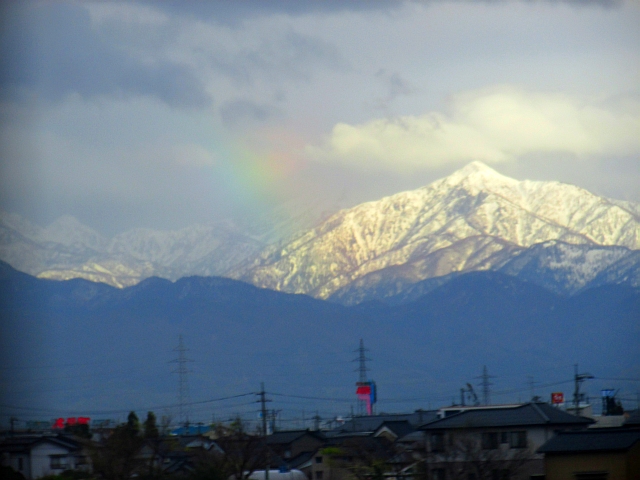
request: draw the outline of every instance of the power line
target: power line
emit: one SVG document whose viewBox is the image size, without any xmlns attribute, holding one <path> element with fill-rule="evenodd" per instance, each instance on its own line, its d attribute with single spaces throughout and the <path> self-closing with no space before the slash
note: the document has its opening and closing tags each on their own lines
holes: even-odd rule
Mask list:
<svg viewBox="0 0 640 480">
<path fill-rule="evenodd" d="M 180 404 L 171 404 L 169 405 L 162 405 L 139 407 L 122 409 L 106 410 L 79 409 L 82 411 L 94 414 L 108 414 L 125 413 L 131 411 L 149 411 L 174 408 Z M 71 414 L 76 414 L 78 410 L 73 411 L 65 410 L 51 409 L 32 407 L 24 407 L 4 404 L 0 404 L 1 408 L 30 411 L 66 413 Z M 255 391 L 247 393 L 223 397 L 198 401 L 185 403 L 186 406 L 191 406 L 200 405 L 244 397 L 246 396 L 255 395 Z M 247 404 L 241 404 L 239 405 L 233 405 L 233 407 L 244 405 Z"/>
</svg>

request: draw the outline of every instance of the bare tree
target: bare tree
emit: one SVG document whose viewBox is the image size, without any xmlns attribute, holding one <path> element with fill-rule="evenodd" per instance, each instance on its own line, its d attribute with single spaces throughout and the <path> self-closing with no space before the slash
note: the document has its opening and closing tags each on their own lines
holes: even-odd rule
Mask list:
<svg viewBox="0 0 640 480">
<path fill-rule="evenodd" d="M 329 463 L 332 468 L 336 468 L 349 473 L 350 476 L 358 480 L 381 480 L 388 473 L 394 470 L 393 458 L 397 455 L 391 442 L 384 438 L 362 437 L 347 438 L 340 446 L 325 449 L 323 453 L 329 457 Z"/>
<path fill-rule="evenodd" d="M 435 443 L 438 448 L 432 448 L 425 458 L 431 478 L 443 477 L 448 479 L 501 480 L 518 478 L 528 464 L 533 460 L 534 456 L 530 448 L 511 448 L 507 445 L 501 445 L 496 442 L 483 442 L 482 434 L 476 433 L 457 433 L 449 432 Z"/>
<path fill-rule="evenodd" d="M 265 466 L 267 457 L 267 447 L 262 436 L 255 432 L 247 432 L 246 425 L 238 418 L 228 426 L 220 425 L 215 427 L 216 442 L 222 451 L 214 450 L 202 454 L 197 465 L 200 470 L 208 470 L 220 474 L 222 479 L 232 476 L 237 480 L 245 480 L 255 471 Z"/>
</svg>

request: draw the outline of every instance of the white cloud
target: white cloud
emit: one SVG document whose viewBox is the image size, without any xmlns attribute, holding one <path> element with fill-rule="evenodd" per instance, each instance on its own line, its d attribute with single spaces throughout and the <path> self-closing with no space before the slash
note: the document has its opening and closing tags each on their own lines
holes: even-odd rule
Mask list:
<svg viewBox="0 0 640 480">
<path fill-rule="evenodd" d="M 492 163 L 512 161 L 521 156 L 532 153 L 568 153 L 578 157 L 640 154 L 640 112 L 637 101 L 629 99 L 620 106 L 604 105 L 557 93 L 535 93 L 512 87 L 501 86 L 457 94 L 451 98 L 449 113 L 430 112 L 423 115 L 376 119 L 360 125 L 338 123 L 321 146 L 306 146 L 306 152 L 312 159 L 353 164 L 368 168 L 389 169 L 416 169 L 443 166 L 477 160 Z"/>
</svg>

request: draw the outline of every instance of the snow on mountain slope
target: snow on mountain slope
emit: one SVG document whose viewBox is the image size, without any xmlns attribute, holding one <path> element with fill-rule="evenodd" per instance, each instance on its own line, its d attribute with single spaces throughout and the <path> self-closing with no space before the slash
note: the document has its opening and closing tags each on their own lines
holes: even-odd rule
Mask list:
<svg viewBox="0 0 640 480">
<path fill-rule="evenodd" d="M 640 218 L 622 204 L 592 194 L 584 189 L 555 182 L 518 181 L 501 175 L 480 162 L 474 162 L 449 176 L 417 190 L 404 192 L 338 212 L 318 227 L 304 232 L 292 241 L 267 248 L 257 257 L 231 273 L 232 277 L 247 281 L 262 287 L 325 298 L 356 280 L 390 267 L 413 264 L 439 251 L 455 251 L 454 245 L 465 245 L 460 241 L 476 237 L 496 243 L 491 248 L 494 261 L 487 261 L 474 265 L 461 260 L 473 254 L 474 248 L 465 256 L 457 253 L 447 265 L 436 271 L 425 269 L 415 275 L 415 281 L 452 272 L 494 268 L 508 259 L 508 252 L 500 256 L 495 254 L 508 246 L 510 251 L 550 240 L 559 240 L 568 244 L 616 245 L 634 249 L 640 248 Z"/>
<path fill-rule="evenodd" d="M 176 271 L 175 279 L 188 274 L 213 275 L 220 275 L 233 266 L 250 255 L 255 253 L 264 245 L 242 233 L 233 226 L 219 224 L 206 226 L 196 225 L 176 231 L 163 232 L 146 229 L 136 229 L 115 236 L 108 247 L 108 252 L 113 255 L 118 254 L 127 254 L 137 259 L 155 263 Z"/>
<path fill-rule="evenodd" d="M 590 283 L 600 274 L 616 263 L 632 255 L 635 252 L 625 247 L 590 245 L 574 245 L 556 241 L 550 241 L 535 245 L 511 259 L 498 269 L 502 272 L 539 285 L 556 292 L 567 294 L 575 293 Z M 618 278 L 611 278 L 609 283 L 620 283 Z"/>
<path fill-rule="evenodd" d="M 103 251 L 107 244 L 108 240 L 94 230 L 84 225 L 70 215 L 64 215 L 42 230 L 40 241 L 53 243 L 71 247 L 89 248 L 98 251 Z"/>
<path fill-rule="evenodd" d="M 608 284 L 622 284 L 633 287 L 640 287 L 640 251 L 636 250 L 623 257 L 600 272 L 592 281 L 585 285 L 584 289 L 597 287 Z"/>
<path fill-rule="evenodd" d="M 228 225 L 191 226 L 181 230 L 164 232 L 147 229 L 138 229 L 120 234 L 109 240 L 70 216 L 63 216 L 45 228 L 34 225 L 15 214 L 0 212 L 0 258 L 19 270 L 43 278 L 63 280 L 74 278 L 82 278 L 119 287 L 129 286 L 151 276 L 158 276 L 174 280 L 189 275 L 219 275 L 262 248 L 263 244 L 244 234 L 238 229 Z"/>
</svg>

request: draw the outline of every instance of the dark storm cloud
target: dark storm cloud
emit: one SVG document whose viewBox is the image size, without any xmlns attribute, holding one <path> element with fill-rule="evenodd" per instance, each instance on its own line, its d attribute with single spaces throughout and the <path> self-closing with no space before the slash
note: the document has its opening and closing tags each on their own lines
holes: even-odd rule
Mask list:
<svg viewBox="0 0 640 480">
<path fill-rule="evenodd" d="M 233 129 L 247 125 L 264 122 L 275 116 L 281 115 L 280 110 L 273 106 L 260 104 L 247 100 L 237 100 L 235 101 L 227 102 L 220 107 L 220 113 L 223 123 L 228 127 Z"/>
<path fill-rule="evenodd" d="M 140 3 L 162 10 L 171 15 L 186 15 L 201 19 L 215 21 L 219 23 L 232 25 L 247 19 L 272 14 L 301 15 L 319 13 L 332 13 L 348 11 L 385 10 L 400 8 L 404 2 L 400 0 L 311 0 L 307 1 L 293 0 L 251 0 L 237 1 L 221 0 L 184 2 L 183 0 L 170 0 L 159 2 L 151 0 L 142 0 Z"/>
<path fill-rule="evenodd" d="M 165 61 L 159 62 L 144 62 L 134 57 L 117 44 L 117 39 L 104 32 L 99 32 L 92 27 L 88 12 L 82 7 L 57 3 L 43 4 L 32 3 L 18 7 L 2 7 L 3 21 L 0 46 L 2 55 L 0 82 L 5 95 L 9 92 L 26 89 L 35 92 L 52 101 L 57 101 L 70 94 L 76 93 L 84 97 L 107 95 L 115 96 L 144 95 L 153 96 L 172 106 L 200 107 L 210 105 L 212 101 L 201 83 L 186 66 Z"/>
<path fill-rule="evenodd" d="M 345 11 L 363 11 L 382 10 L 387 11 L 400 8 L 407 3 L 427 4 L 432 3 L 442 3 L 447 0 L 313 0 L 306 1 L 294 0 L 253 0 L 235 1 L 221 0 L 185 2 L 181 0 L 170 0 L 159 2 L 151 0 L 142 0 L 141 3 L 157 8 L 174 15 L 186 15 L 202 19 L 210 20 L 225 24 L 236 24 L 244 19 L 258 17 L 263 15 L 276 14 L 299 15 L 323 13 L 339 13 Z M 577 6 L 596 5 L 607 7 L 619 6 L 624 0 L 542 0 L 542 2 L 572 4 Z M 511 0 L 456 0 L 462 3 L 505 3 Z M 521 0 L 525 2 L 537 2 L 541 0 Z"/>
<path fill-rule="evenodd" d="M 259 45 L 234 51 L 230 49 L 215 51 L 206 56 L 205 60 L 213 71 L 229 77 L 239 84 L 252 86 L 261 81 L 304 81 L 310 79 L 312 68 L 322 68 L 332 70 L 347 70 L 351 68 L 336 46 L 319 38 L 288 30 L 263 39 Z"/>
</svg>

